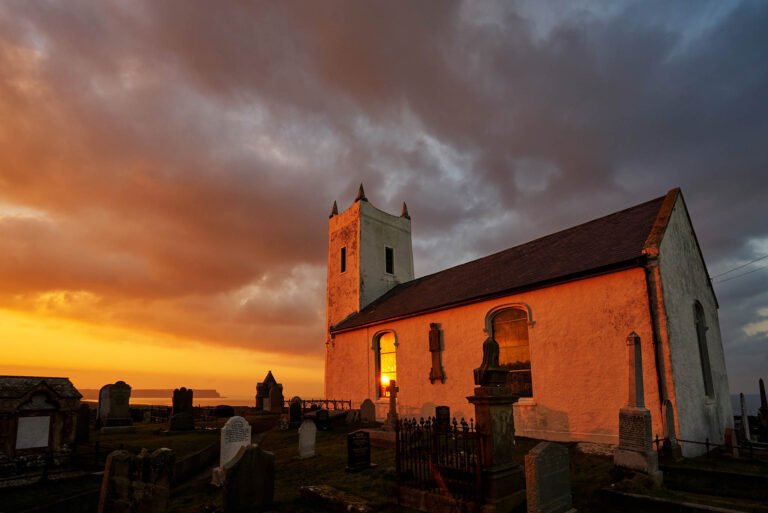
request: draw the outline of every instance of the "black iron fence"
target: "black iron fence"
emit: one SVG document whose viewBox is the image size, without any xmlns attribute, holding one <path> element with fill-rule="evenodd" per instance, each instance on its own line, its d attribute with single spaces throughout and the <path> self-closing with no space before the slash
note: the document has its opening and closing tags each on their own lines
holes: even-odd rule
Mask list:
<svg viewBox="0 0 768 513">
<path fill-rule="evenodd" d="M 732 453 L 736 449 L 741 457 L 747 457 L 757 459 L 768 459 L 768 444 L 742 439 L 739 440 L 731 445 L 718 444 L 711 442 L 708 437 L 703 441 L 695 441 L 676 438 L 677 444 L 689 444 L 693 445 L 704 446 L 705 450 L 704 456 L 709 456 L 715 453 L 720 453 L 724 451 Z M 658 453 L 661 454 L 668 449 L 670 443 L 668 438 L 660 438 L 657 433 L 653 442 Z"/>
<path fill-rule="evenodd" d="M 480 435 L 472 420 L 468 423 L 463 419 L 459 422 L 454 418 L 451 423 L 439 424 L 434 417 L 425 419 L 401 419 L 396 424 L 396 464 L 398 484 L 415 487 L 465 500 L 475 500 L 480 498 L 482 494 L 481 472 L 482 468 Z"/>
</svg>

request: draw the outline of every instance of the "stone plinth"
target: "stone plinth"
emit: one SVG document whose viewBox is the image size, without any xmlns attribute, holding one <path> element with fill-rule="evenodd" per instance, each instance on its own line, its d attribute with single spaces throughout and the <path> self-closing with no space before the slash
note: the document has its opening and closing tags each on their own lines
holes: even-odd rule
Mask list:
<svg viewBox="0 0 768 513">
<path fill-rule="evenodd" d="M 481 447 L 483 466 L 482 475 L 483 495 L 485 499 L 484 511 L 503 513 L 511 511 L 520 505 L 525 499 L 525 482 L 523 468 L 512 461 L 515 446 L 514 431 L 513 404 L 519 399 L 508 388 L 500 386 L 480 386 L 475 388 L 473 396 L 467 397 L 468 401 L 474 405 L 477 430 L 481 435 Z"/>
</svg>

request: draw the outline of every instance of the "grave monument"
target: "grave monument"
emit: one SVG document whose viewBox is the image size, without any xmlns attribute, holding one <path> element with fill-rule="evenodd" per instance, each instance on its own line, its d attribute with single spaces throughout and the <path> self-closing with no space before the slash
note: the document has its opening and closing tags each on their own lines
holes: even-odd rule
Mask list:
<svg viewBox="0 0 768 513">
<path fill-rule="evenodd" d="M 653 435 L 651 425 L 651 414 L 644 404 L 644 395 L 641 344 L 640 337 L 633 331 L 627 336 L 628 398 L 626 406 L 620 409 L 619 416 L 619 444 L 614 453 L 614 465 L 640 471 L 650 475 L 659 483 L 661 478 L 661 474 L 658 469 L 658 456 L 652 447 Z"/>
<path fill-rule="evenodd" d="M 100 423 L 102 432 L 118 432 L 127 433 L 134 432 L 133 422 L 130 412 L 129 403 L 131 392 L 131 387 L 123 381 L 119 381 L 115 383 L 103 386 L 100 390 L 99 395 L 99 403 L 97 416 Z"/>
<path fill-rule="evenodd" d="M 232 416 L 221 429 L 220 442 L 220 462 L 218 467 L 214 468 L 212 476 L 212 484 L 219 486 L 224 484 L 226 477 L 226 466 L 237 454 L 240 449 L 251 445 L 251 427 L 247 420 L 239 416 Z"/>
<path fill-rule="evenodd" d="M 193 399 L 193 390 L 182 387 L 179 389 L 175 389 L 173 393 L 172 402 L 172 411 L 169 423 L 169 431 L 187 431 L 194 430 Z"/>
<path fill-rule="evenodd" d="M 576 510 L 572 508 L 572 500 L 570 482 L 570 466 L 568 449 L 559 444 L 548 442 L 541 442 L 525 456 L 525 475 L 527 498 L 527 513 L 575 513 Z"/>
</svg>

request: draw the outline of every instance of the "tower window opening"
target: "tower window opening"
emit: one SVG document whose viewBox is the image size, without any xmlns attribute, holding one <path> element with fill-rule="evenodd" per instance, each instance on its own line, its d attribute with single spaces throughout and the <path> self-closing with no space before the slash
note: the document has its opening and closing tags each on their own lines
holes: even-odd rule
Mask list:
<svg viewBox="0 0 768 513">
<path fill-rule="evenodd" d="M 394 274 L 394 252 L 393 248 L 389 247 L 385 247 L 385 272 L 388 274 Z"/>
<path fill-rule="evenodd" d="M 346 247 L 342 247 L 341 249 L 340 264 L 340 272 L 343 273 L 346 271 Z"/>
</svg>

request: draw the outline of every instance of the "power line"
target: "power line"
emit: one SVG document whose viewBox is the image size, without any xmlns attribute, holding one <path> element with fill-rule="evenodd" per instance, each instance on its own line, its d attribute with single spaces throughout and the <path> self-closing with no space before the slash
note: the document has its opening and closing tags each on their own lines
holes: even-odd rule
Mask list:
<svg viewBox="0 0 768 513">
<path fill-rule="evenodd" d="M 742 277 L 764 269 L 768 268 L 768 265 L 764 266 L 762 266 L 757 268 L 738 275 L 727 278 L 713 283 L 722 283 Z"/>
<path fill-rule="evenodd" d="M 764 255 L 748 262 L 733 268 L 725 272 L 719 274 L 715 276 L 711 277 L 711 279 L 714 279 L 724 275 L 729 274 L 734 271 L 738 270 L 758 261 L 768 258 L 768 255 Z"/>
</svg>

